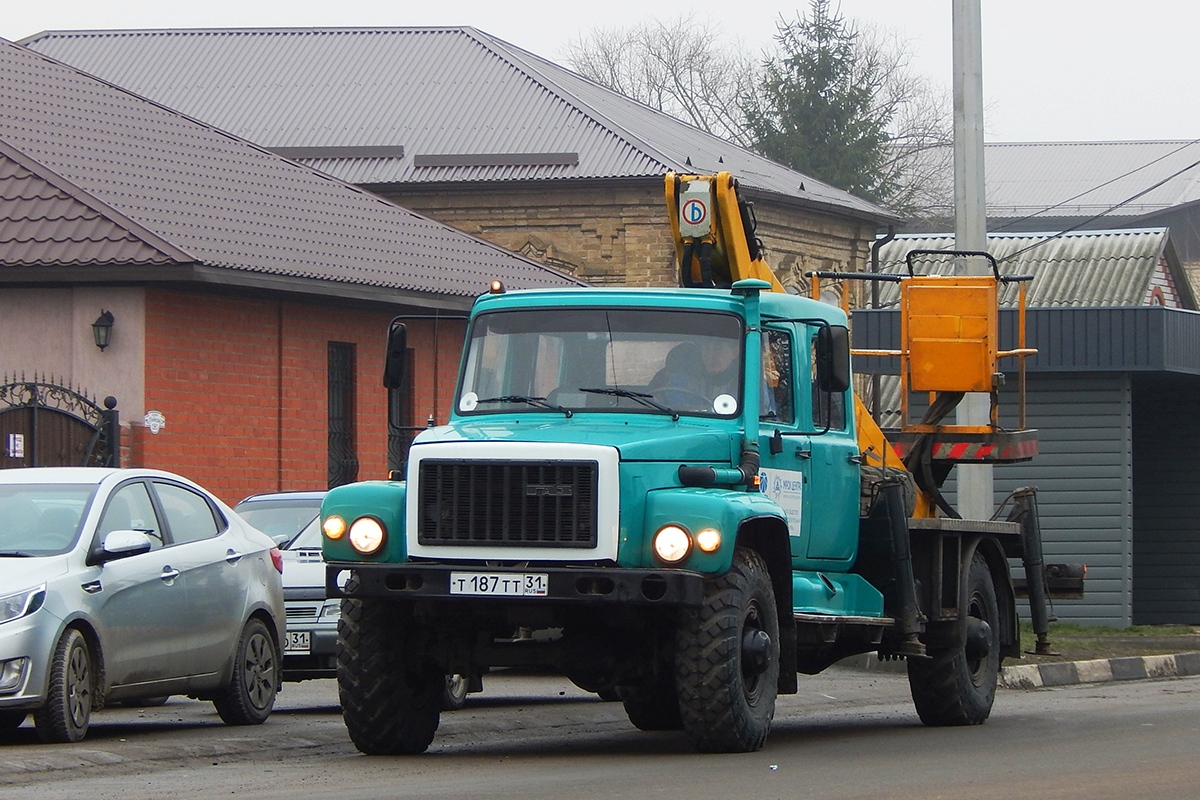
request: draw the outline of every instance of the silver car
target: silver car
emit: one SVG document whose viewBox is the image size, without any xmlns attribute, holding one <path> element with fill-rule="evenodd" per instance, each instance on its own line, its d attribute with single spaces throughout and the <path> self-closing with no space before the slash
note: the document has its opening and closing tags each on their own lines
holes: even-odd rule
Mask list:
<svg viewBox="0 0 1200 800">
<path fill-rule="evenodd" d="M 38 736 L 45 742 L 75 742 L 86 736 L 92 712 L 108 703 L 143 700 L 177 694 L 213 702 L 222 720 L 231 725 L 258 724 L 270 716 L 280 684 L 280 655 L 285 628 L 281 554 L 270 538 L 250 527 L 218 499 L 190 481 L 171 473 L 144 469 L 72 468 L 0 469 L 0 741 L 10 738 L 31 712 Z"/>
</svg>

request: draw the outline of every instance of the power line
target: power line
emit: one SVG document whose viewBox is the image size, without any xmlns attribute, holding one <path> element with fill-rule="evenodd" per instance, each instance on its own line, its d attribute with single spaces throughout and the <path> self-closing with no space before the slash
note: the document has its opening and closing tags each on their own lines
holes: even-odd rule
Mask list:
<svg viewBox="0 0 1200 800">
<path fill-rule="evenodd" d="M 1179 147 L 1135 168 L 1095 186 L 1089 188 L 1069 198 L 1063 200 L 1053 205 L 1017 219 L 1008 222 L 991 230 L 1000 231 L 1029 220 L 1067 204 L 1097 190 L 1130 176 L 1194 145 L 1200 143 L 1200 139 L 1195 139 L 1183 144 Z"/>
<path fill-rule="evenodd" d="M 1159 187 L 1182 174 L 1200 165 L 1200 161 L 1196 161 L 1164 178 L 1149 187 L 1138 192 L 1126 199 L 1091 217 L 1085 219 L 1063 230 L 1002 258 L 997 261 L 1009 261 L 1037 247 L 1061 237 L 1111 213 Z"/>
</svg>

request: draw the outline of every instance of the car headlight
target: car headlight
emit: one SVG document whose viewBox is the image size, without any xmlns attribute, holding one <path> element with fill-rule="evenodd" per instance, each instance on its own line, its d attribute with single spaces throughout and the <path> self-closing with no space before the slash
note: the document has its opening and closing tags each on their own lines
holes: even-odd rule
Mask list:
<svg viewBox="0 0 1200 800">
<path fill-rule="evenodd" d="M 685 559 L 690 551 L 692 542 L 689 533 L 679 525 L 666 525 L 658 530 L 653 539 L 653 548 L 656 556 L 665 563 L 672 564 L 677 563 Z"/>
<path fill-rule="evenodd" d="M 377 552 L 382 546 L 386 537 L 385 529 L 380 521 L 372 517 L 360 517 L 350 525 L 348 533 L 349 542 L 356 552 L 362 555 L 371 555 Z"/>
<path fill-rule="evenodd" d="M 45 601 L 46 591 L 46 585 L 43 584 L 35 588 L 0 596 L 0 623 L 6 622 L 21 618 L 37 611 Z"/>
</svg>

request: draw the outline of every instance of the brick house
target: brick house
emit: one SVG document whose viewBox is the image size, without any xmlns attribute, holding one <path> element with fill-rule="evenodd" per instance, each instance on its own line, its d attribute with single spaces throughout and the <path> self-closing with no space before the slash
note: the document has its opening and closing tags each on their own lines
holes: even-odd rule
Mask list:
<svg viewBox="0 0 1200 800">
<path fill-rule="evenodd" d="M 184 113 L 382 195 L 410 208 L 596 285 L 675 285 L 677 281 L 664 201 L 663 174 L 731 171 L 756 207 L 759 236 L 768 248 L 768 259 L 785 285 L 803 287 L 805 270 L 863 270 L 878 228 L 900 222 L 891 212 L 745 150 L 595 84 L 562 67 L 471 27 L 445 28 L 225 29 L 202 30 L 58 31 L 34 35 L 22 43 Z"/>
<path fill-rule="evenodd" d="M 437 222 L 15 44 L 0 40 L 0 304 L 0 432 L 6 445 L 0 467 L 79 462 L 80 453 L 37 436 L 105 395 L 115 397 L 121 420 L 121 463 L 178 470 L 232 502 L 253 491 L 317 487 L 385 473 L 399 432 L 388 428 L 389 405 L 407 425 L 414 405 L 426 410 L 452 382 L 461 340 L 461 322 L 416 320 L 411 327 L 418 395 L 389 398 L 380 381 L 386 328 L 395 314 L 460 315 L 494 277 L 514 288 L 579 284 L 574 278 Z M 112 315 L 111 341 L 102 349 L 93 342 L 92 323 L 104 311 Z M 29 423 L 40 412 L 46 424 Z"/>
</svg>

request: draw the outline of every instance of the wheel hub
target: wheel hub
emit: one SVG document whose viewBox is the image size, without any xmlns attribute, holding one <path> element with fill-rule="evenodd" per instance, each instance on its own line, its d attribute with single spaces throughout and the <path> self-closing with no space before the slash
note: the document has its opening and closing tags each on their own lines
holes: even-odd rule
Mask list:
<svg viewBox="0 0 1200 800">
<path fill-rule="evenodd" d="M 766 632 L 759 629 L 749 628 L 743 632 L 741 646 L 742 668 L 744 677 L 755 678 L 763 674 L 767 670 L 771 639 Z"/>
<path fill-rule="evenodd" d="M 965 653 L 968 661 L 974 664 L 986 659 L 990 653 L 991 647 L 991 628 L 986 620 L 970 617 L 967 624 L 967 632 L 965 646 Z"/>
</svg>

